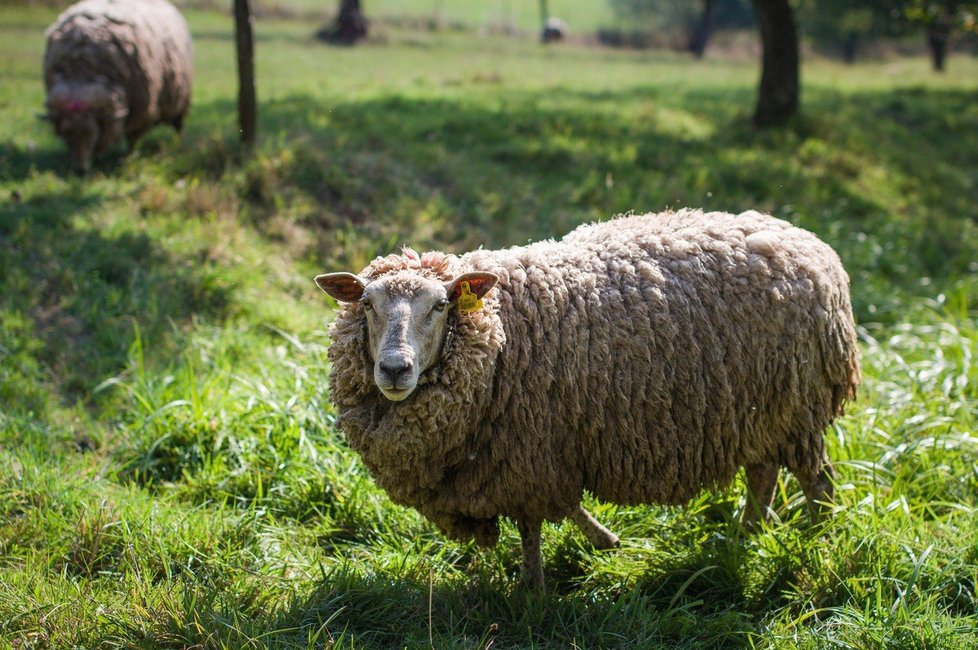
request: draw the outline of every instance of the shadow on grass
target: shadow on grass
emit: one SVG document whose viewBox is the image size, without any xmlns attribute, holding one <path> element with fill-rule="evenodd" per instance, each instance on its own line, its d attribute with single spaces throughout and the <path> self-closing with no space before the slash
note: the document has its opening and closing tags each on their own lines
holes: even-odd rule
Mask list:
<svg viewBox="0 0 978 650">
<path fill-rule="evenodd" d="M 299 595 L 287 606 L 259 625 L 259 629 L 290 630 L 300 639 L 325 628 L 332 638 L 339 634 L 371 647 L 463 647 L 533 647 L 750 648 L 750 638 L 768 615 L 784 605 L 778 590 L 799 568 L 797 564 L 781 567 L 764 593 L 759 593 L 758 570 L 749 563 L 756 550 L 749 550 L 737 520 L 723 519 L 707 525 L 688 538 L 682 531 L 661 540 L 670 550 L 664 556 L 641 554 L 648 559 L 632 564 L 638 575 L 595 570 L 596 555 L 632 554 L 638 549 L 597 552 L 575 535 L 558 535 L 551 540 L 545 564 L 547 587 L 542 593 L 524 589 L 518 581 L 519 549 L 512 537 L 493 550 L 476 552 L 474 547 L 449 549 L 438 542 L 413 541 L 398 549 L 399 556 L 389 561 L 372 561 L 373 573 L 351 564 L 335 565 L 309 593 Z"/>
<path fill-rule="evenodd" d="M 743 598 L 734 593 L 724 594 L 711 593 L 707 604 L 689 599 L 675 603 L 670 595 L 696 568 L 693 564 L 654 575 L 666 585 L 651 590 L 643 581 L 623 591 L 620 586 L 559 594 L 550 589 L 542 593 L 529 592 L 514 583 L 496 584 L 484 575 L 450 584 L 424 576 L 362 575 L 346 568 L 331 572 L 311 594 L 297 599 L 262 627 L 289 631 L 301 639 L 325 627 L 333 638 L 340 634 L 371 647 L 428 647 L 430 637 L 436 647 L 487 647 L 487 642 L 502 647 L 615 647 L 660 648 L 708 647 L 747 648 L 757 612 L 744 613 Z"/>
<path fill-rule="evenodd" d="M 40 146 L 23 147 L 8 143 L 0 143 L 0 178 L 15 182 L 23 182 L 36 173 L 45 171 L 50 172 L 63 179 L 80 178 L 72 169 L 67 148 L 61 140 L 56 140 L 49 146 Z M 92 172 L 101 172 L 108 175 L 117 173 L 125 159 L 125 148 L 120 144 L 94 160 Z"/>
<path fill-rule="evenodd" d="M 90 390 L 98 383 L 123 369 L 137 328 L 158 354 L 166 353 L 166 341 L 178 323 L 198 312 L 220 317 L 228 303 L 227 289 L 194 265 L 172 258 L 147 233 L 125 227 L 102 228 L 91 218 L 105 198 L 82 179 L 73 179 L 67 186 L 44 193 L 37 193 L 22 203 L 0 205 L 0 269 L 0 312 L 32 324 L 24 334 L 39 342 L 38 358 L 51 385 L 58 389 L 63 402 L 88 399 Z M 12 394 L 10 408 L 24 408 Z"/>
</svg>

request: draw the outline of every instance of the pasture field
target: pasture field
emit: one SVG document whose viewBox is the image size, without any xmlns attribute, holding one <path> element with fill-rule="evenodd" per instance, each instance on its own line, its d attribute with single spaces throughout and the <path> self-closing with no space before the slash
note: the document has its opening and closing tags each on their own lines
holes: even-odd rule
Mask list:
<svg viewBox="0 0 978 650">
<path fill-rule="evenodd" d="M 127 159 L 117 150 L 83 180 L 70 174 L 63 146 L 35 116 L 44 103 L 40 72 L 44 30 L 54 10 L 0 8 L 0 648 L 975 648 L 978 637 L 978 60 L 954 56 L 942 77 L 917 58 L 846 67 L 813 60 L 803 70 L 803 115 L 784 130 L 756 132 L 748 126 L 758 74 L 755 65 L 661 53 L 558 47 L 470 33 L 387 31 L 384 39 L 359 48 L 332 48 L 313 42 L 309 23 L 261 20 L 256 24 L 261 141 L 250 159 L 236 145 L 234 52 L 230 17 L 214 12 L 188 11 L 197 50 L 195 101 L 182 141 L 163 128 L 152 132 Z M 519 541 L 513 525 L 491 551 L 446 541 L 418 513 L 392 505 L 337 433 L 327 395 L 326 323 L 333 312 L 310 278 L 323 270 L 353 270 L 403 244 L 456 251 L 562 235 L 577 224 L 621 213 L 683 206 L 767 211 L 814 231 L 838 250 L 851 275 L 866 377 L 858 399 L 827 433 L 839 478 L 831 517 L 810 527 L 795 479 L 782 475 L 773 522 L 752 536 L 739 528 L 743 485 L 699 496 L 685 508 L 589 506 L 624 542 L 616 552 L 594 551 L 569 523 L 544 527 L 545 594 L 518 589 Z"/>
<path fill-rule="evenodd" d="M 496 31 L 509 29 L 536 35 L 540 28 L 540 2 L 527 0 L 487 0 L 480 2 L 460 0 L 370 0 L 362 3 L 365 14 L 370 20 L 422 24 L 426 21 L 447 26 Z M 608 2 L 588 0 L 549 0 L 550 15 L 559 17 L 567 22 L 571 33 L 590 34 L 603 27 L 616 26 L 620 22 Z M 259 0 L 251 5 L 258 11 L 306 17 L 335 15 L 338 3 L 325 3 L 320 0 Z"/>
</svg>

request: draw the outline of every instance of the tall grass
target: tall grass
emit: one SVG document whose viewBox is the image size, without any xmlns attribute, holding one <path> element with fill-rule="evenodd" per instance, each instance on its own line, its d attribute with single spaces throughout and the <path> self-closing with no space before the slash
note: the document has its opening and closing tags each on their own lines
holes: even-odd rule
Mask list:
<svg viewBox="0 0 978 650">
<path fill-rule="evenodd" d="M 307 23 L 259 21 L 260 143 L 246 160 L 233 134 L 234 81 L 228 16 L 190 11 L 198 62 L 194 109 L 182 142 L 164 129 L 151 133 L 127 159 L 115 151 L 85 180 L 70 175 L 60 142 L 32 116 L 43 100 L 38 70 L 49 9 L 0 10 L 0 201 L 0 647 L 320 648 L 324 647 L 973 648 L 978 640 L 978 483 L 977 234 L 976 62 L 961 59 L 942 79 L 928 75 L 926 61 L 906 60 L 849 68 L 814 61 L 805 68 L 804 116 L 784 132 L 754 133 L 747 125 L 757 72 L 749 65 L 587 49 L 541 49 L 527 42 L 451 33 L 391 32 L 388 42 L 339 51 L 312 44 Z M 813 230 L 837 249 L 851 275 L 866 377 L 859 398 L 826 434 L 839 477 L 830 518 L 811 527 L 795 479 L 782 475 L 772 523 L 750 536 L 737 524 L 744 486 L 698 495 L 687 507 L 622 507 L 588 501 L 588 507 L 623 539 L 618 551 L 596 551 L 566 523 L 544 527 L 546 593 L 518 589 L 518 535 L 507 522 L 499 546 L 488 551 L 446 540 L 416 512 L 393 505 L 342 440 L 327 400 L 329 305 L 309 279 L 321 269 L 354 269 L 402 244 L 458 250 L 560 235 L 577 224 L 618 213 L 683 205 L 766 210 Z"/>
</svg>

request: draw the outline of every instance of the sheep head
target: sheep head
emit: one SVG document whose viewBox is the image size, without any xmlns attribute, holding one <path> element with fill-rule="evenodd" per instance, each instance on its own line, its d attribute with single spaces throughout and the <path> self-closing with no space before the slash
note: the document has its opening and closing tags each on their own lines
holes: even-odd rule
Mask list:
<svg viewBox="0 0 978 650">
<path fill-rule="evenodd" d="M 374 384 L 387 399 L 397 402 L 406 399 L 415 390 L 420 375 L 438 362 L 449 325 L 449 317 L 452 310 L 464 312 L 481 308 L 481 299 L 499 280 L 494 274 L 485 272 L 464 273 L 445 283 L 407 271 L 402 271 L 371 280 L 349 273 L 333 273 L 316 276 L 315 281 L 320 288 L 340 303 L 359 303 L 365 314 L 369 355 L 374 364 Z"/>
<path fill-rule="evenodd" d="M 45 118 L 51 121 L 57 135 L 64 140 L 68 147 L 73 168 L 81 174 L 90 169 L 93 158 L 124 136 L 124 121 L 128 114 L 120 93 L 111 91 L 95 83 L 82 86 L 60 83 L 54 86 L 48 94 Z"/>
</svg>

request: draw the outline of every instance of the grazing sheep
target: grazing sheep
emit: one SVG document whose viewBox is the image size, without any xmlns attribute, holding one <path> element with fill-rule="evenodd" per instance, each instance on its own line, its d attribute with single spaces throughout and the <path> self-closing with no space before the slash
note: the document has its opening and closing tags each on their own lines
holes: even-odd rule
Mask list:
<svg viewBox="0 0 978 650">
<path fill-rule="evenodd" d="M 626 217 L 580 227 L 560 240 L 458 256 L 410 251 L 374 260 L 360 275 L 333 273 L 316 277 L 317 285 L 345 306 L 332 325 L 330 393 L 346 438 L 393 501 L 417 508 L 450 537 L 494 544 L 501 514 L 516 521 L 523 542 L 523 579 L 542 586 L 540 523 L 570 516 L 598 546 L 613 546 L 617 540 L 580 507 L 583 491 L 617 504 L 683 504 L 703 488 L 727 485 L 744 466 L 749 490 L 745 519 L 764 518 L 772 501 L 779 467 L 787 467 L 797 478 L 811 507 L 832 497 L 832 470 L 824 449 L 823 431 L 853 395 L 860 378 L 847 275 L 834 251 L 810 233 L 753 211 L 735 215 L 687 211 Z"/>
<path fill-rule="evenodd" d="M 541 42 L 545 44 L 547 43 L 564 41 L 568 33 L 568 26 L 566 22 L 559 18 L 555 17 L 550 17 L 545 21 L 544 26 L 541 32 Z"/>
<path fill-rule="evenodd" d="M 131 149 L 140 136 L 158 124 L 167 122 L 180 132 L 190 103 L 193 66 L 192 44 L 187 24 L 177 9 L 165 0 L 84 0 L 66 9 L 48 30 L 44 64 L 44 79 L 47 92 L 46 117 L 69 148 L 72 165 L 79 173 L 89 170 L 94 155 L 99 155 L 125 137 Z"/>
</svg>

